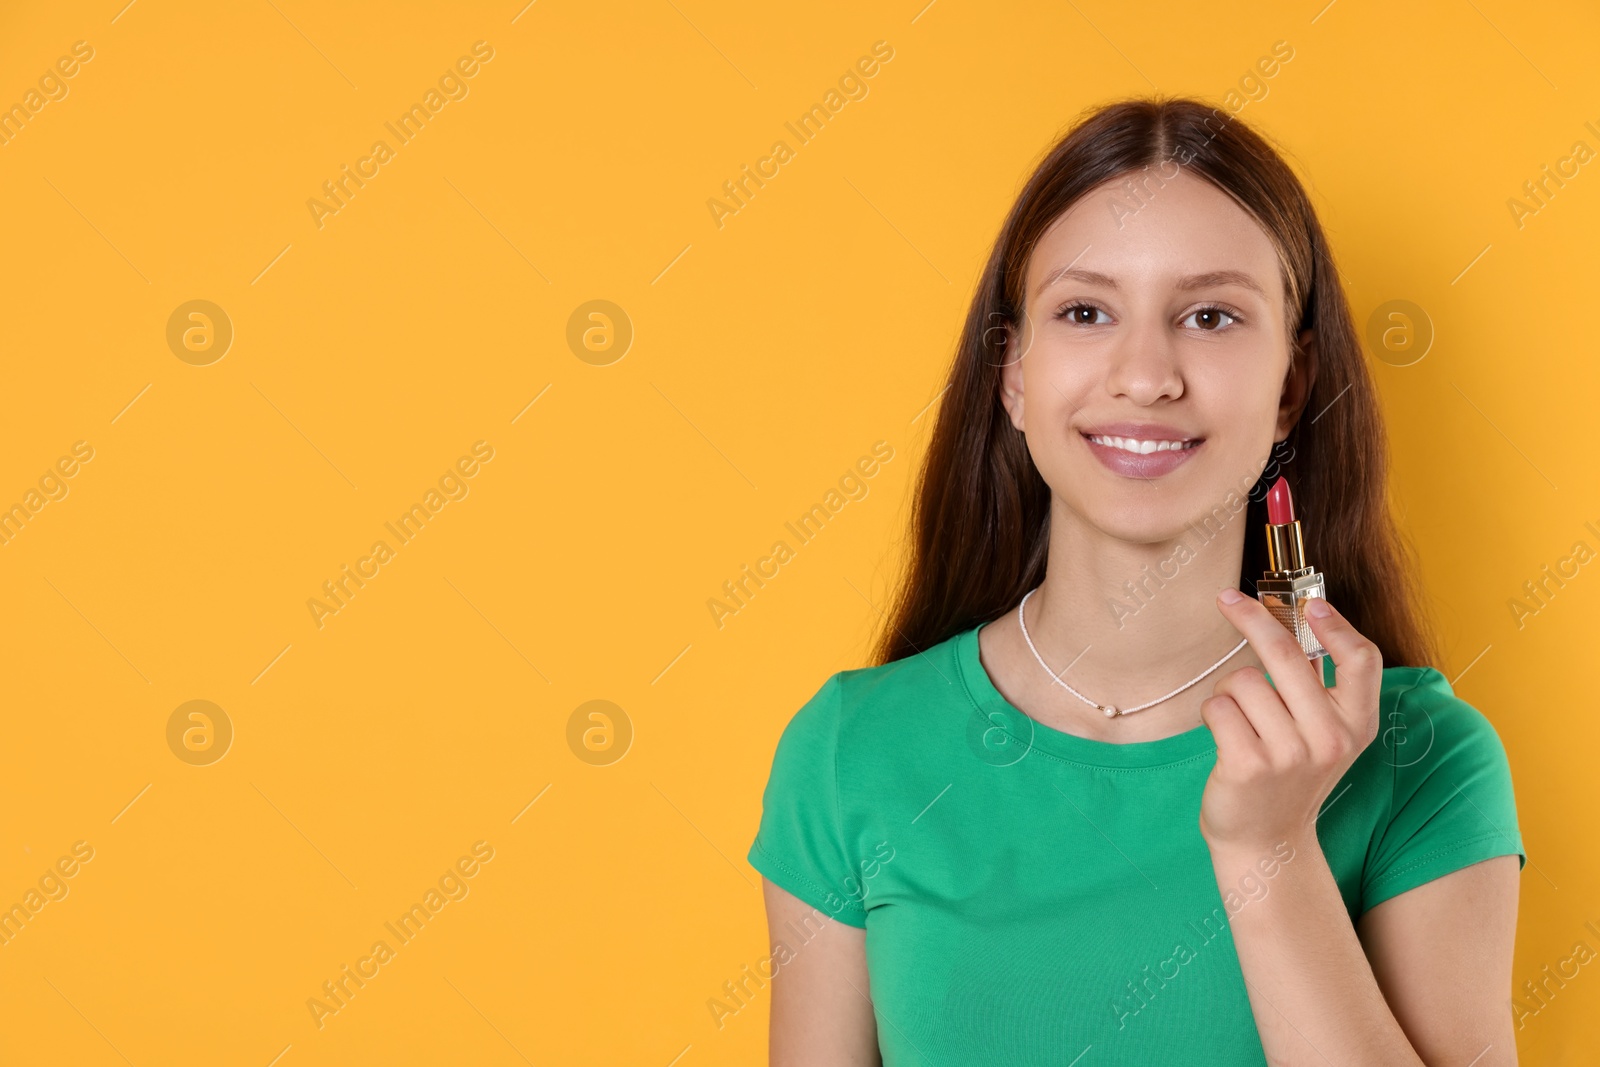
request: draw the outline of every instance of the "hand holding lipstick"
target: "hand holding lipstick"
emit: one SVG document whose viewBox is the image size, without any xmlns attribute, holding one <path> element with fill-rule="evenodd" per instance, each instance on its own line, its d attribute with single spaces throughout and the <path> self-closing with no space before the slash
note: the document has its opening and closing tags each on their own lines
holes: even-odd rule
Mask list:
<svg viewBox="0 0 1600 1067">
<path fill-rule="evenodd" d="M 1219 610 L 1249 643 L 1270 674 L 1271 682 L 1256 666 L 1241 668 L 1223 676 L 1201 708 L 1202 719 L 1215 736 L 1218 757 L 1202 796 L 1200 829 L 1213 854 L 1220 849 L 1258 853 L 1286 840 L 1315 846 L 1318 809 L 1345 772 L 1377 734 L 1382 665 L 1381 651 L 1320 596 L 1307 603 L 1305 615 L 1316 637 L 1337 663 L 1337 685 L 1324 689 L 1321 658 L 1308 660 L 1300 643 L 1264 605 L 1231 587 L 1218 593 Z"/>
</svg>

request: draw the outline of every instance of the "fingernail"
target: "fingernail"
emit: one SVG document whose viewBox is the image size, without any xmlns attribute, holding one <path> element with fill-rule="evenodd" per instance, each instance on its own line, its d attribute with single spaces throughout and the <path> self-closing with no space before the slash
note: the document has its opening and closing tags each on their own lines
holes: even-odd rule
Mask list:
<svg viewBox="0 0 1600 1067">
<path fill-rule="evenodd" d="M 1333 610 L 1327 602 L 1320 598 L 1312 598 L 1307 602 L 1305 610 L 1307 614 L 1317 618 L 1324 618 L 1330 616 Z"/>
<path fill-rule="evenodd" d="M 1229 587 L 1220 591 L 1219 597 L 1224 603 L 1233 604 L 1243 601 L 1245 597 L 1238 589 Z"/>
</svg>

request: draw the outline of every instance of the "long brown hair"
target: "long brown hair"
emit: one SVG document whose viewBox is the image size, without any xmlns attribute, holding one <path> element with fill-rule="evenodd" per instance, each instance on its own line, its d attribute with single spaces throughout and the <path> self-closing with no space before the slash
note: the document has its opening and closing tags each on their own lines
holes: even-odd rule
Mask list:
<svg viewBox="0 0 1600 1067">
<path fill-rule="evenodd" d="M 1306 327 L 1316 330 L 1317 375 L 1301 417 L 1289 434 L 1287 460 L 1267 467 L 1273 478 L 1283 472 L 1293 485 L 1309 558 L 1325 575 L 1327 596 L 1362 634 L 1379 646 L 1385 666 L 1427 666 L 1434 659 L 1434 635 L 1422 616 L 1415 567 L 1387 506 L 1387 438 L 1358 337 L 1324 232 L 1298 178 L 1266 139 L 1236 119 L 1194 99 L 1154 97 L 1117 102 L 1090 112 L 1053 147 L 1035 170 L 1005 220 L 971 303 L 914 492 L 909 560 L 874 650 L 874 663 L 883 664 L 916 653 L 1006 612 L 1045 578 L 1051 494 L 1000 400 L 1008 324 L 1017 337 L 1025 309 L 1024 279 L 1029 257 L 1045 230 L 1085 193 L 1119 176 L 1160 184 L 1176 163 L 1229 195 L 1260 224 L 1275 245 L 1283 266 L 1290 340 Z M 1240 589 L 1250 589 L 1266 567 L 1264 538 L 1245 536 Z M 1266 520 L 1262 480 L 1247 493 L 1246 530 L 1259 530 Z"/>
</svg>

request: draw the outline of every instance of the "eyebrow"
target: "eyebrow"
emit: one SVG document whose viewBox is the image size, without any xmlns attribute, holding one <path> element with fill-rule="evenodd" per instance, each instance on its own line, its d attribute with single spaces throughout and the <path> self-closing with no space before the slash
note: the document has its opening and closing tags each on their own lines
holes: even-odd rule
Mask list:
<svg viewBox="0 0 1600 1067">
<path fill-rule="evenodd" d="M 1238 285 L 1250 290 L 1265 298 L 1267 295 L 1260 284 L 1248 273 L 1237 270 L 1218 270 L 1179 278 L 1176 284 L 1177 290 L 1184 291 L 1216 287 L 1231 284 Z M 1099 272 L 1068 266 L 1050 272 L 1034 292 L 1036 297 L 1059 280 L 1072 279 L 1086 284 L 1102 286 L 1115 291 L 1122 291 L 1115 278 Z"/>
</svg>

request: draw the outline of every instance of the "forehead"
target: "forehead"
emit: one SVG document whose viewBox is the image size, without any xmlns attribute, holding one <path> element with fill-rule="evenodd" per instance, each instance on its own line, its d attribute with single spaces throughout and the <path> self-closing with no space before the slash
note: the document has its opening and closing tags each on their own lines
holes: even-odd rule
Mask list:
<svg viewBox="0 0 1600 1067">
<path fill-rule="evenodd" d="M 1157 285 L 1194 275 L 1236 270 L 1254 279 L 1268 300 L 1282 300 L 1283 284 L 1276 248 L 1260 225 L 1229 195 L 1185 170 L 1172 179 L 1160 179 L 1154 166 L 1148 171 L 1128 174 L 1093 188 L 1049 226 L 1032 253 L 1026 272 L 1027 299 L 1031 300 L 1050 277 L 1067 267 L 1105 274 L 1128 284 Z M 1131 178 L 1138 197 L 1123 183 Z"/>
</svg>

